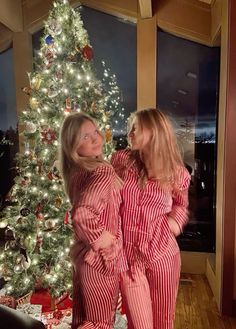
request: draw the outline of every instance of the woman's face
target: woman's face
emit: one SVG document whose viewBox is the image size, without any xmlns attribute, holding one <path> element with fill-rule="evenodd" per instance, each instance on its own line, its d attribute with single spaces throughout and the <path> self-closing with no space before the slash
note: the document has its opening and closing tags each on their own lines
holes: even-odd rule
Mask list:
<svg viewBox="0 0 236 329">
<path fill-rule="evenodd" d="M 87 120 L 82 124 L 80 131 L 77 141 L 79 141 L 78 143 L 77 152 L 79 156 L 86 157 L 96 157 L 101 155 L 104 141 L 103 143 L 103 138 L 97 128 L 91 121 Z"/>
<path fill-rule="evenodd" d="M 137 119 L 135 118 L 132 123 L 130 132 L 129 132 L 128 136 L 132 150 L 136 150 L 143 151 L 147 147 L 151 137 L 151 133 L 150 132 L 146 127 L 142 127 L 142 130 L 138 123 Z"/>
</svg>

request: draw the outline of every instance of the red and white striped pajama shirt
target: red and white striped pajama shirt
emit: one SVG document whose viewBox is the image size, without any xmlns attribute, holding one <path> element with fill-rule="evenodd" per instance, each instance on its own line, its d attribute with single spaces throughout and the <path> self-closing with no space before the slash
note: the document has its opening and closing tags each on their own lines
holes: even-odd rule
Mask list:
<svg viewBox="0 0 236 329">
<path fill-rule="evenodd" d="M 174 235 L 171 231 L 168 222 L 168 215 L 176 220 L 181 229 L 187 221 L 188 191 L 190 179 L 190 175 L 184 167 L 179 169 L 179 179 L 175 191 L 164 189 L 157 180 L 152 179 L 148 179 L 144 187 L 140 187 L 139 183 L 140 171 L 142 164 L 138 157 L 134 157 L 131 151 L 127 150 L 115 152 L 112 158 L 112 164 L 120 177 L 125 181 L 121 192 L 122 198 L 121 212 L 123 229 L 124 246 L 129 266 L 129 271 L 122 274 L 121 283 L 121 290 L 123 299 L 127 313 L 128 323 L 128 328 L 141 329 L 169 329 L 173 328 L 173 324 L 180 271 L 180 251 Z"/>
<path fill-rule="evenodd" d="M 113 325 L 119 289 L 120 273 L 127 269 L 126 259 L 123 252 L 123 242 L 121 228 L 121 219 L 119 215 L 119 210 L 121 199 L 120 192 L 116 185 L 117 177 L 113 168 L 105 165 L 101 165 L 92 171 L 87 171 L 80 168 L 75 168 L 72 173 L 69 182 L 70 190 L 69 194 L 72 207 L 71 211 L 75 237 L 75 243 L 71 249 L 71 257 L 74 265 L 73 288 L 73 312 L 72 329 L 82 328 L 85 329 L 107 329 L 112 328 Z M 112 248 L 113 260 L 105 262 L 99 252 L 95 252 L 93 248 L 99 240 L 104 230 L 108 231 L 116 237 L 116 241 L 115 248 Z"/>
</svg>

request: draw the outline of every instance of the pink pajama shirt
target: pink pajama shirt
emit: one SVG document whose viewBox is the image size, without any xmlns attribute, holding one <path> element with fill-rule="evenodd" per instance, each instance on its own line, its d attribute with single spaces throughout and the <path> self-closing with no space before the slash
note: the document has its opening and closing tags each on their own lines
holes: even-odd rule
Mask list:
<svg viewBox="0 0 236 329">
<path fill-rule="evenodd" d="M 112 164 L 118 174 L 124 181 L 124 185 L 121 192 L 122 196 L 121 215 L 122 216 L 124 245 L 129 267 L 128 271 L 122 274 L 121 285 L 122 297 L 124 301 L 128 319 L 128 328 L 141 329 L 172 329 L 175 311 L 176 299 L 179 281 L 180 269 L 180 251 L 175 237 L 171 231 L 168 222 L 168 216 L 172 217 L 182 229 L 187 220 L 188 190 L 190 179 L 190 175 L 184 167 L 179 168 L 178 179 L 174 191 L 163 188 L 157 180 L 149 179 L 146 183 L 144 187 L 140 187 L 138 182 L 140 174 L 141 163 L 138 157 L 133 157 L 131 151 L 127 150 L 115 152 L 112 158 Z"/>
<path fill-rule="evenodd" d="M 76 167 L 71 176 L 70 183 L 70 199 L 73 206 L 71 213 L 75 235 L 75 242 L 71 249 L 71 257 L 74 265 L 73 288 L 73 318 L 72 329 L 82 328 L 107 329 L 112 328 L 114 321 L 114 317 L 118 296 L 119 289 L 120 273 L 127 269 L 126 259 L 123 252 L 123 244 L 121 228 L 121 219 L 119 215 L 119 210 L 121 199 L 120 193 L 115 184 L 115 172 L 112 167 L 102 165 L 90 172 Z M 109 261 L 105 261 L 99 252 L 94 251 L 94 247 L 101 237 L 104 230 L 108 231 L 116 237 L 116 241 L 115 246 L 112 250 L 113 260 Z"/>
</svg>

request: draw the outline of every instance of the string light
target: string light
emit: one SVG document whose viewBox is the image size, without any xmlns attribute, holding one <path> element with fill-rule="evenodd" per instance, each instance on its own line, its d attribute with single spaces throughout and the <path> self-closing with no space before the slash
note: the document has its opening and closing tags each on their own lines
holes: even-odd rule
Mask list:
<svg viewBox="0 0 236 329">
<path fill-rule="evenodd" d="M 28 284 L 30 281 L 31 280 L 27 277 L 24 281 L 25 284 Z"/>
</svg>

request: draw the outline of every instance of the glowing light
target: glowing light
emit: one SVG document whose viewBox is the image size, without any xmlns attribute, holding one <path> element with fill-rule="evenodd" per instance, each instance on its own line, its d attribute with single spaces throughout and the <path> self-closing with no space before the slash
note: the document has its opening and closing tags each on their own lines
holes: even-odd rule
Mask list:
<svg viewBox="0 0 236 329">
<path fill-rule="evenodd" d="M 38 263 L 38 258 L 37 260 L 36 258 L 32 260 L 32 264 L 35 265 L 39 264 Z"/>
<path fill-rule="evenodd" d="M 27 277 L 24 281 L 25 284 L 28 284 L 30 281 L 29 277 L 28 279 Z"/>
</svg>

